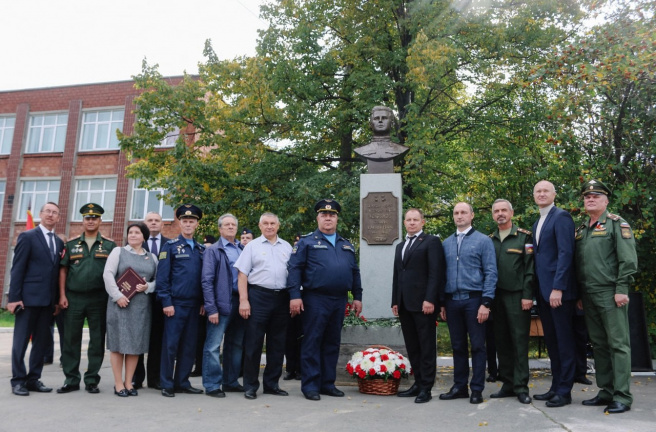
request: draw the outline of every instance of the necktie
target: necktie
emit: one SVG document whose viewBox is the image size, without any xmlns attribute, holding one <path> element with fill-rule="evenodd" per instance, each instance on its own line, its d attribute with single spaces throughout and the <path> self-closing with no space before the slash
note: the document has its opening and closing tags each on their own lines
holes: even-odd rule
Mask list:
<svg viewBox="0 0 656 432">
<path fill-rule="evenodd" d="M 459 253 L 460 247 L 463 239 L 465 235 L 464 233 L 458 233 L 457 236 L 457 245 L 458 255 Z"/>
<path fill-rule="evenodd" d="M 50 232 L 48 233 L 49 241 L 49 246 L 51 253 L 51 259 L 54 263 L 55 259 L 56 253 L 54 242 L 54 233 Z"/>
<path fill-rule="evenodd" d="M 410 249 L 416 237 L 416 235 L 409 237 L 406 242 L 407 243 L 404 249 L 403 248 L 402 259 L 405 257 L 406 251 L 407 253 Z"/>
<path fill-rule="evenodd" d="M 156 256 L 158 256 L 158 253 L 156 239 L 157 238 L 153 237 L 151 239 L 151 243 L 150 252 Z"/>
</svg>

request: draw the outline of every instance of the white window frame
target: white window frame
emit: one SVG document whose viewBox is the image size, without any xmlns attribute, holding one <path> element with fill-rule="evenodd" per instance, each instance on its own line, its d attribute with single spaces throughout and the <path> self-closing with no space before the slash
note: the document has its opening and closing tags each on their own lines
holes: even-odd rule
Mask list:
<svg viewBox="0 0 656 432">
<path fill-rule="evenodd" d="M 116 176 L 109 176 L 107 177 L 77 177 L 75 183 L 75 194 L 72 220 L 77 222 L 82 221 L 82 215 L 78 212 L 82 206 L 90 202 L 98 204 L 103 208 L 105 212 L 102 217 L 103 222 L 113 221 L 116 200 L 117 184 L 118 180 Z M 102 188 L 95 188 L 90 184 L 94 181 L 103 181 Z M 113 189 L 107 189 L 107 181 L 114 181 Z M 86 188 L 82 190 L 79 188 L 84 185 Z"/>
<path fill-rule="evenodd" d="M 17 209 L 16 221 L 20 222 L 27 221 L 27 210 L 30 205 L 34 222 L 40 221 L 39 212 L 40 208 L 47 202 L 58 202 L 59 198 L 61 183 L 60 179 L 52 178 L 22 178 L 20 181 L 20 190 L 19 201 Z M 45 190 L 37 190 L 37 183 L 47 183 Z M 27 186 L 30 190 L 26 191 Z"/>
<path fill-rule="evenodd" d="M 2 215 L 4 207 L 4 202 L 6 190 L 6 179 L 0 179 L 0 220 L 2 219 Z"/>
<path fill-rule="evenodd" d="M 15 116 L 0 116 L 0 154 L 7 155 L 11 153 L 12 144 L 14 131 L 15 127 Z M 11 121 L 11 125 L 7 124 Z"/>
<path fill-rule="evenodd" d="M 118 108 L 107 108 L 84 111 L 83 114 L 80 136 L 79 151 L 96 151 L 119 150 L 119 142 L 115 132 L 117 129 L 122 131 L 125 117 L 125 107 Z M 98 116 L 105 113 L 109 113 L 109 120 L 98 120 Z M 104 130 L 102 129 L 107 128 L 106 136 L 99 137 L 99 130 Z M 120 119 L 117 119 L 118 115 L 120 115 Z M 105 142 L 99 142 L 100 139 Z M 90 143 L 86 142 L 90 139 Z"/>
<path fill-rule="evenodd" d="M 164 196 L 168 191 L 162 188 L 149 190 L 140 187 L 140 180 L 134 180 L 131 198 L 131 207 L 129 220 L 144 220 L 147 213 L 150 212 L 157 212 L 162 216 L 162 220 L 169 221 L 174 220 L 175 210 L 172 206 L 166 204 L 162 198 L 157 198 L 157 195 Z M 144 197 L 139 209 L 135 208 L 139 200 L 136 198 L 137 194 L 143 194 Z M 151 197 L 158 201 L 157 208 L 149 205 L 151 202 Z M 165 214 L 165 211 L 171 215 Z M 140 216 L 136 215 L 138 211 Z"/>
<path fill-rule="evenodd" d="M 46 113 L 30 114 L 27 138 L 25 146 L 25 154 L 51 153 L 61 153 L 64 151 L 67 126 L 68 122 L 68 112 L 54 112 L 52 113 Z M 54 118 L 54 124 L 46 124 L 46 120 L 50 118 Z M 34 141 L 35 148 L 30 147 Z"/>
</svg>

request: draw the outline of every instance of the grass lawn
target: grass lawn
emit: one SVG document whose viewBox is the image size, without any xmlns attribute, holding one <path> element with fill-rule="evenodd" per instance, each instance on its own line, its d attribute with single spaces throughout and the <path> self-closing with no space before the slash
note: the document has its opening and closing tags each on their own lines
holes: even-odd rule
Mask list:
<svg viewBox="0 0 656 432">
<path fill-rule="evenodd" d="M 4 309 L 0 309 L 0 327 L 13 327 L 14 325 L 14 315 L 11 314 L 8 310 Z"/>
</svg>

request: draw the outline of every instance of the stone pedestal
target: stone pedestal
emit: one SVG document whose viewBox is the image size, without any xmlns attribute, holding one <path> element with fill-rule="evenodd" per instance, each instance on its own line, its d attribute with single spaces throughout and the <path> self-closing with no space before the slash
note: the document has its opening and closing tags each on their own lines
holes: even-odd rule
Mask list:
<svg viewBox="0 0 656 432">
<path fill-rule="evenodd" d="M 402 238 L 401 223 L 402 219 L 402 182 L 400 174 L 363 174 L 360 178 L 360 212 L 361 216 L 360 259 L 360 267 L 363 290 L 363 316 L 368 319 L 385 318 L 392 317 L 391 306 L 392 283 L 395 248 Z M 371 213 L 372 209 L 364 210 L 363 205 L 363 199 L 367 198 L 367 203 L 371 202 L 375 194 L 389 192 L 396 200 L 396 214 L 394 219 L 396 224 L 396 234 L 389 235 L 389 232 L 380 236 L 372 235 L 371 229 L 365 229 L 365 224 L 379 223 L 380 219 L 365 220 L 365 213 Z M 391 215 L 382 213 L 391 211 L 389 206 L 381 205 L 381 213 L 377 214 L 382 218 L 387 218 Z M 364 232 L 368 232 L 367 239 L 363 238 Z M 379 244 L 386 242 L 390 244 Z"/>
</svg>

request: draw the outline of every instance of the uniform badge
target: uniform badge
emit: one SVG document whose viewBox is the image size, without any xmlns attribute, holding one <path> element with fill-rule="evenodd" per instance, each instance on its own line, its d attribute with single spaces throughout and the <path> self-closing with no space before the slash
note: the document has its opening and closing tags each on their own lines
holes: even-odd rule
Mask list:
<svg viewBox="0 0 656 432">
<path fill-rule="evenodd" d="M 630 227 L 629 226 L 623 227 L 625 226 L 621 226 L 621 237 L 624 239 L 628 239 L 632 238 L 632 232 Z"/>
<path fill-rule="evenodd" d="M 525 253 L 528 255 L 533 254 L 534 250 L 534 248 L 533 244 L 525 244 L 524 247 Z"/>
<path fill-rule="evenodd" d="M 163 260 L 167 258 L 167 252 L 165 251 L 161 252 L 160 253 L 158 259 L 161 260 Z"/>
</svg>

